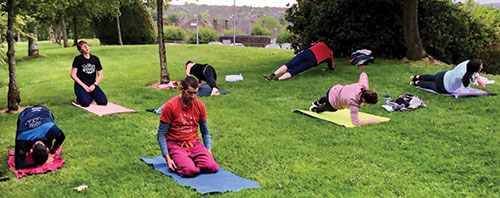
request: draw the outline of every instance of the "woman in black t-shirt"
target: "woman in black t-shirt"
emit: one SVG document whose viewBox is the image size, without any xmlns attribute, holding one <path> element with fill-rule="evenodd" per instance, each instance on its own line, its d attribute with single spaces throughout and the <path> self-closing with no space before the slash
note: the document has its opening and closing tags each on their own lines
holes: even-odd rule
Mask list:
<svg viewBox="0 0 500 198">
<path fill-rule="evenodd" d="M 98 85 L 101 81 L 103 77 L 102 67 L 98 57 L 90 54 L 90 50 L 88 45 L 86 41 L 81 40 L 77 45 L 78 50 L 81 54 L 75 57 L 72 65 L 71 76 L 74 81 L 74 91 L 77 97 L 77 101 L 80 105 L 84 107 L 88 107 L 93 100 L 99 105 L 107 105 L 107 97 Z"/>
</svg>

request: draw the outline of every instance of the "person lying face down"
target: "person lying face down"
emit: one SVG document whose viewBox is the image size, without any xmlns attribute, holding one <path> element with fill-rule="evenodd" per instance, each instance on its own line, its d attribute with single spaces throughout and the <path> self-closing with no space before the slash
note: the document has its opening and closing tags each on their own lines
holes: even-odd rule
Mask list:
<svg viewBox="0 0 500 198">
<path fill-rule="evenodd" d="M 54 122 L 54 118 L 51 112 L 46 107 L 40 106 L 36 106 L 27 108 L 21 112 L 18 118 L 17 125 L 15 151 L 15 169 L 22 169 L 31 168 L 52 162 L 52 156 L 61 145 L 65 139 L 65 136 L 61 129 L 56 126 Z M 30 156 L 33 162 L 26 161 Z"/>
<path fill-rule="evenodd" d="M 459 64 L 452 70 L 446 71 L 448 70 L 441 71 L 436 74 L 428 74 L 418 75 L 411 76 L 411 80 L 410 84 L 424 88 L 431 89 L 439 93 L 448 94 L 453 92 L 462 93 L 468 93 L 470 85 L 475 78 L 480 86 L 481 85 L 484 89 L 485 85 L 481 80 L 479 74 L 483 67 L 482 61 L 478 59 L 473 59 L 471 60 L 466 60 Z"/>
<path fill-rule="evenodd" d="M 269 81 L 284 80 L 292 77 L 299 73 L 316 66 L 324 62 L 328 63 L 328 70 L 334 70 L 334 64 L 333 53 L 330 49 L 325 43 L 321 42 L 311 43 L 312 46 L 298 54 L 288 63 L 279 67 L 277 70 L 270 74 L 265 74 L 264 78 Z M 278 75 L 282 74 L 283 72 L 284 74 L 278 78 L 274 78 Z"/>
<path fill-rule="evenodd" d="M 358 116 L 358 112 L 359 108 L 361 108 L 363 104 L 376 104 L 378 101 L 378 96 L 376 92 L 369 90 L 368 81 L 368 75 L 364 72 L 360 74 L 359 81 L 355 83 L 347 85 L 342 85 L 338 84 L 333 86 L 327 91 L 326 96 L 321 97 L 319 100 L 313 102 L 310 108 L 311 111 L 319 113 L 326 111 L 335 111 L 349 107 L 350 108 L 351 122 L 355 125 L 359 125 L 371 123 L 375 123 L 379 122 L 379 119 L 363 120 L 359 120 Z"/>
<path fill-rule="evenodd" d="M 157 138 L 162 153 L 170 170 L 177 172 L 182 177 L 192 177 L 202 173 L 211 173 L 216 172 L 219 168 L 212 155 L 210 135 L 207 125 L 207 118 L 205 106 L 200 100 L 196 99 L 199 84 L 195 78 L 191 77 L 187 77 L 181 81 L 180 85 L 181 94 L 173 97 L 167 101 L 163 107 L 160 118 L 160 123 L 158 129 Z M 199 125 L 203 139 L 203 145 L 200 141 L 197 131 Z"/>
<path fill-rule="evenodd" d="M 202 81 L 206 81 L 210 87 L 211 89 L 211 95 L 220 95 L 220 93 L 216 83 L 217 77 L 215 70 L 211 65 L 207 64 L 201 64 L 195 63 L 191 61 L 187 61 L 185 65 L 186 69 L 186 77 L 193 75 L 199 80 L 199 86 L 201 86 Z"/>
</svg>

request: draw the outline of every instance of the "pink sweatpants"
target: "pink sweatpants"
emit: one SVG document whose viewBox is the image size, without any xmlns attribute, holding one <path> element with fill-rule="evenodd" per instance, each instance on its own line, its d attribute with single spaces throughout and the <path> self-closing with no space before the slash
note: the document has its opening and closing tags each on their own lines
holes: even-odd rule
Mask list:
<svg viewBox="0 0 500 198">
<path fill-rule="evenodd" d="M 204 145 L 198 140 L 194 143 L 193 147 L 190 152 L 188 149 L 181 148 L 182 142 L 171 141 L 167 140 L 167 145 L 170 157 L 173 160 L 177 167 L 177 173 L 182 177 L 192 177 L 197 175 L 200 173 L 211 173 L 216 172 L 219 168 L 212 155 Z"/>
</svg>

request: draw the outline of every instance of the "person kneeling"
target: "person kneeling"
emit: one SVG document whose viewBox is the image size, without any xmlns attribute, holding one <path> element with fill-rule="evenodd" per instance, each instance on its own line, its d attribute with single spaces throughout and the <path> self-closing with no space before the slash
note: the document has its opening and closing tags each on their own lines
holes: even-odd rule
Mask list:
<svg viewBox="0 0 500 198">
<path fill-rule="evenodd" d="M 14 157 L 15 161 L 15 166 L 16 170 L 36 167 L 47 163 L 51 163 L 53 159 L 52 156 L 61 145 L 65 139 L 64 133 L 54 123 L 54 118 L 51 112 L 46 107 L 40 106 L 35 106 L 33 107 L 27 108 L 21 112 L 18 118 L 16 136 L 15 153 Z M 33 162 L 27 161 L 25 160 L 30 157 L 32 158 Z"/>
<path fill-rule="evenodd" d="M 218 171 L 219 167 L 212 156 L 210 135 L 207 125 L 207 116 L 205 106 L 200 100 L 196 99 L 199 84 L 195 78 L 191 77 L 187 77 L 181 81 L 180 89 L 182 94 L 173 97 L 166 102 L 162 110 L 157 136 L 158 141 L 162 154 L 165 158 L 169 169 L 176 172 L 182 177 L 192 177 L 202 173 L 212 173 Z M 203 145 L 200 141 L 197 131 L 199 125 L 203 139 Z"/>
</svg>

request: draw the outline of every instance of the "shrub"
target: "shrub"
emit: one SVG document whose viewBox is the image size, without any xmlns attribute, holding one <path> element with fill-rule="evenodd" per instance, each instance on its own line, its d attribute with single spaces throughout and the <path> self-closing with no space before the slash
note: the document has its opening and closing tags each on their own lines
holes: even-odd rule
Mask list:
<svg viewBox="0 0 500 198">
<path fill-rule="evenodd" d="M 143 3 L 139 1 L 131 4 L 120 8 L 120 12 L 123 14 L 120 17 L 120 21 L 122 40 L 124 44 L 145 44 L 154 43 L 156 39 L 156 35 L 151 15 L 147 10 Z M 109 16 L 101 19 L 97 21 L 97 36 L 102 44 L 118 44 L 118 40 L 116 24 L 116 18 Z"/>
<path fill-rule="evenodd" d="M 213 41 L 218 41 L 220 36 L 219 33 L 212 28 L 206 27 L 200 27 L 198 31 L 199 41 L 201 43 L 207 43 Z M 196 30 L 194 30 L 188 32 L 188 41 L 192 42 L 196 42 Z"/>
<path fill-rule="evenodd" d="M 297 35 L 297 39 L 293 44 L 297 51 L 307 48 L 311 42 L 323 41 L 331 48 L 336 56 L 348 56 L 357 49 L 366 48 L 372 50 L 376 56 L 382 57 L 403 58 L 406 54 L 406 49 L 403 37 L 403 13 L 404 1 L 389 1 L 371 0 L 361 1 L 341 0 L 333 1 L 311 0 L 298 0 L 296 4 L 286 10 L 286 19 L 294 24 L 288 27 L 290 32 Z M 487 48 L 498 42 L 498 38 L 495 38 L 495 32 L 491 25 L 483 25 L 481 20 L 473 18 L 463 5 L 455 4 L 449 1 L 430 0 L 432 1 L 419 1 L 419 18 L 420 34 L 425 50 L 431 55 L 440 60 L 450 63 L 457 63 L 466 59 L 475 58 L 479 55 L 479 49 Z M 500 20 L 495 23 L 500 25 Z"/>
<path fill-rule="evenodd" d="M 165 26 L 164 28 L 164 32 L 165 40 L 170 41 L 180 41 L 185 40 L 186 34 L 182 28 L 175 26 Z"/>
<path fill-rule="evenodd" d="M 483 64 L 483 69 L 482 71 L 487 73 L 494 74 L 500 74 L 500 44 L 499 46 L 495 48 L 496 47 L 487 48 L 480 50 L 480 53 L 479 58 L 482 60 Z"/>
<path fill-rule="evenodd" d="M 272 35 L 271 31 L 270 31 L 267 29 L 259 25 L 254 25 L 252 29 L 251 30 L 251 35 L 257 35 L 266 36 L 270 36 Z"/>
<path fill-rule="evenodd" d="M 225 35 L 233 35 L 233 29 L 226 29 L 228 30 L 224 30 L 223 33 Z M 236 33 L 236 35 L 247 35 L 247 33 L 242 30 L 238 30 L 237 28 Z"/>
<path fill-rule="evenodd" d="M 285 29 L 285 30 L 282 31 L 277 34 L 276 42 L 279 43 L 293 43 L 295 39 L 293 34 L 289 32 L 289 31 Z"/>
</svg>

